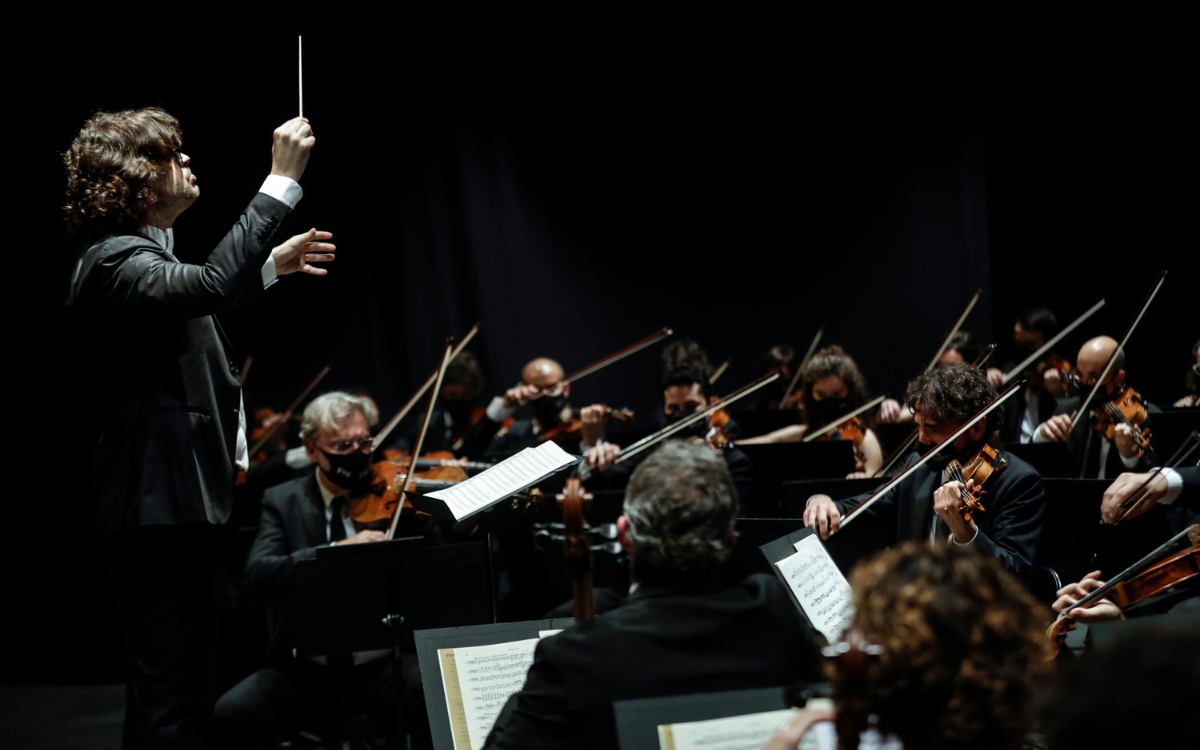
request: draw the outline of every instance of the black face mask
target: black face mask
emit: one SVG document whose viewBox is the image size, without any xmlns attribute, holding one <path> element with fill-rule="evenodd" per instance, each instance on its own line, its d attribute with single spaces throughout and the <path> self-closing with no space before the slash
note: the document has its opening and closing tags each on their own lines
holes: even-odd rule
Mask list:
<svg viewBox="0 0 1200 750">
<path fill-rule="evenodd" d="M 321 450 L 330 463 L 330 469 L 326 470 L 321 466 L 321 470 L 330 481 L 337 486 L 352 489 L 359 487 L 370 477 L 371 467 L 371 455 L 360 450 L 356 450 L 346 454 L 334 454 Z"/>
<path fill-rule="evenodd" d="M 827 398 L 819 400 L 814 399 L 812 403 L 814 411 L 814 415 L 819 426 L 823 426 L 832 422 L 851 411 L 852 407 L 849 401 L 845 399 L 837 399 Z"/>
<path fill-rule="evenodd" d="M 452 422 L 456 425 L 466 424 L 470 419 L 474 406 L 472 400 L 451 401 L 447 400 L 445 403 L 445 410 L 450 416 Z"/>
<path fill-rule="evenodd" d="M 561 420 L 561 414 L 567 403 L 566 396 L 551 397 L 547 396 L 530 402 L 530 407 L 533 415 L 537 420 L 542 428 L 548 428 L 558 424 Z"/>
<path fill-rule="evenodd" d="M 706 436 L 710 429 L 709 419 L 700 419 L 673 435 L 676 437 L 684 437 L 693 436 L 702 437 Z M 698 412 L 685 412 L 680 410 L 673 413 L 664 415 L 666 425 L 673 425 L 693 415 Z"/>
</svg>

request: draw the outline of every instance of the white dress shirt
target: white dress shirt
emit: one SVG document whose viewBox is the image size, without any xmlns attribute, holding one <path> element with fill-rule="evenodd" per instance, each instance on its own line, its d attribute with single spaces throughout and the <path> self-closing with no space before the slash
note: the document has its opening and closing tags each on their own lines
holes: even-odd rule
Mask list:
<svg viewBox="0 0 1200 750">
<path fill-rule="evenodd" d="M 259 191 L 284 203 L 293 209 L 302 197 L 303 191 L 297 182 L 285 176 L 279 175 L 269 175 L 264 182 Z M 238 429 L 235 452 L 235 465 L 243 471 L 249 470 L 249 461 L 244 402 L 239 394 L 239 406 Z M 167 252 L 173 255 L 174 245 L 173 230 L 144 225 L 141 231 Z M 262 267 L 261 274 L 264 289 L 269 287 L 278 280 L 274 257 L 270 255 Z"/>
</svg>

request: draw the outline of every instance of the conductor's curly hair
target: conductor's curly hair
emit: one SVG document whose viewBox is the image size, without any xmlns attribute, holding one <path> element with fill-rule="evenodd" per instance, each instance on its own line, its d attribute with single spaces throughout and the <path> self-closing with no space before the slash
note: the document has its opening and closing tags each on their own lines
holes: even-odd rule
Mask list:
<svg viewBox="0 0 1200 750">
<path fill-rule="evenodd" d="M 975 548 L 911 541 L 880 553 L 854 569 L 851 579 L 856 605 L 855 624 L 868 641 L 883 648 L 878 660 L 869 667 L 867 677 L 872 712 L 879 717 L 881 732 L 898 736 L 906 747 L 947 748 L 1017 748 L 1029 722 L 1033 697 L 1050 669 L 1045 659 L 1044 629 L 1051 615 L 994 557 L 977 552 Z"/>
<path fill-rule="evenodd" d="M 182 144 L 182 132 L 177 120 L 159 107 L 95 113 L 86 121 L 63 157 L 67 173 L 67 201 L 64 207 L 69 230 L 76 236 L 94 235 L 132 227 L 142 222 L 148 210 L 154 205 L 156 195 L 149 183 L 165 171 L 172 157 L 171 151 Z"/>
</svg>

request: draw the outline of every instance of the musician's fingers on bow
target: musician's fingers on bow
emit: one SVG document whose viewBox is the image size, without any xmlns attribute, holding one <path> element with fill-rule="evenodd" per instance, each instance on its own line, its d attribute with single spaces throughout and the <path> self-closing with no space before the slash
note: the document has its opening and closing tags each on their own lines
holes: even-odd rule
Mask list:
<svg viewBox="0 0 1200 750">
<path fill-rule="evenodd" d="M 1077 583 L 1071 583 L 1059 589 L 1055 594 L 1058 598 L 1052 606 L 1055 612 L 1061 612 L 1074 604 L 1092 591 L 1106 584 L 1099 579 L 1100 571 L 1096 570 L 1089 573 Z"/>
<path fill-rule="evenodd" d="M 1003 372 L 996 368 L 987 368 L 986 373 L 989 384 L 994 388 L 998 390 L 1000 389 L 1003 383 Z"/>
<path fill-rule="evenodd" d="M 1067 612 L 1067 616 L 1081 623 L 1086 624 L 1120 619 L 1122 615 L 1120 608 L 1113 602 L 1105 597 L 1085 607 L 1072 608 Z"/>
<path fill-rule="evenodd" d="M 620 447 L 612 443 L 604 443 L 589 450 L 586 455 L 586 459 L 589 467 L 595 470 L 602 471 L 610 467 L 620 455 L 621 451 Z"/>
<path fill-rule="evenodd" d="M 1122 510 L 1120 506 L 1139 488 L 1144 480 L 1144 475 L 1128 473 L 1121 473 L 1117 478 L 1104 492 L 1102 498 L 1101 512 L 1102 520 L 1106 523 L 1112 523 L 1121 517 Z M 1129 515 L 1135 515 L 1145 510 L 1139 507 L 1129 509 Z"/>
<path fill-rule="evenodd" d="M 816 527 L 823 539 L 828 539 L 830 533 L 835 532 L 840 528 L 841 515 L 833 501 L 827 495 L 816 495 L 809 499 L 804 515 L 805 526 Z"/>
<path fill-rule="evenodd" d="M 1058 441 L 1062 441 L 1066 440 L 1070 433 L 1072 426 L 1072 421 L 1069 415 L 1062 414 L 1054 416 L 1045 421 L 1041 428 L 1042 433 L 1047 439 Z"/>
<path fill-rule="evenodd" d="M 899 403 L 896 399 L 886 399 L 880 406 L 878 416 L 878 421 L 884 423 L 893 423 L 899 420 L 901 412 L 901 407 Z"/>
</svg>

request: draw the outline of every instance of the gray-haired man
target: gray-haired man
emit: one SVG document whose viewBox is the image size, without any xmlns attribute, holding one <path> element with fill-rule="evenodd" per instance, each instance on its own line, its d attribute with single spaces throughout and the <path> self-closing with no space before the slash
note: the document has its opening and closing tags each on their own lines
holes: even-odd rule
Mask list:
<svg viewBox="0 0 1200 750">
<path fill-rule="evenodd" d="M 626 493 L 625 514 L 619 520 L 622 542 L 630 553 L 634 591 L 619 607 L 539 643 L 524 688 L 508 701 L 489 737 L 487 748 L 573 748 L 617 746 L 612 702 L 620 700 L 775 686 L 819 678 L 817 643 L 779 583 L 769 575 L 753 575 L 737 588 L 723 588 L 718 582 L 719 567 L 728 559 L 736 540 L 737 494 L 725 461 L 708 446 L 672 441 L 653 453 L 633 473 Z"/>
</svg>

